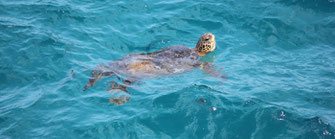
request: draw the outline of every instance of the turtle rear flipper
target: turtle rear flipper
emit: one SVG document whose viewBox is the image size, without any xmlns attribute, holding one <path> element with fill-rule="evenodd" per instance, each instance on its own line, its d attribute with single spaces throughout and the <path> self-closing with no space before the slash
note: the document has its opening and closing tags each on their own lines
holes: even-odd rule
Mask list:
<svg viewBox="0 0 335 139">
<path fill-rule="evenodd" d="M 115 73 L 111 71 L 106 71 L 94 70 L 91 72 L 91 76 L 88 82 L 84 87 L 84 90 L 82 91 L 86 91 L 89 87 L 93 87 L 96 83 L 99 80 L 106 76 L 114 77 L 114 75 L 117 79 L 121 80 L 121 78 L 115 74 Z"/>
<path fill-rule="evenodd" d="M 125 96 L 121 97 L 113 98 L 109 99 L 109 102 L 114 103 L 116 105 L 122 105 L 129 101 L 130 101 L 130 97 Z"/>
<path fill-rule="evenodd" d="M 129 89 L 129 86 L 123 85 L 116 82 L 112 81 L 110 85 L 110 88 L 106 88 L 106 90 L 111 92 L 114 91 L 120 91 L 126 93 L 127 95 L 131 95 L 130 94 L 127 89 L 128 87 Z M 126 96 L 121 96 L 123 97 L 118 97 L 110 98 L 109 100 L 110 102 L 115 104 L 116 105 L 121 105 L 129 101 L 130 101 L 130 97 Z"/>
<path fill-rule="evenodd" d="M 127 90 L 128 87 L 125 85 L 120 84 L 113 81 L 112 81 L 110 85 L 110 88 L 106 88 L 106 91 L 111 91 L 109 92 L 114 91 L 118 91 L 118 90 L 128 94 L 129 96 L 130 94 Z"/>
</svg>

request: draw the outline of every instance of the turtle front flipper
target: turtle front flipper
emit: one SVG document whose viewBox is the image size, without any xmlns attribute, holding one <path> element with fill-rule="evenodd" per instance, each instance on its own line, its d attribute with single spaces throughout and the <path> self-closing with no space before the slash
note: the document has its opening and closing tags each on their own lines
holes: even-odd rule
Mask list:
<svg viewBox="0 0 335 139">
<path fill-rule="evenodd" d="M 214 77 L 219 77 L 223 68 L 219 69 L 220 70 L 215 69 L 214 65 L 213 63 L 203 62 L 205 63 L 201 63 L 200 68 L 206 72 L 204 73 L 206 73 Z"/>
</svg>

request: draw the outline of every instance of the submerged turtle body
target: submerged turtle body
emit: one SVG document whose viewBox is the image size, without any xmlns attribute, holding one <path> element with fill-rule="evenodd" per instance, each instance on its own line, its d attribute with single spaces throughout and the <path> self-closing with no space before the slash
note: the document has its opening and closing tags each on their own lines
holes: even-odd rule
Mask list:
<svg viewBox="0 0 335 139">
<path fill-rule="evenodd" d="M 183 73 L 191 70 L 197 67 L 201 67 L 206 73 L 217 76 L 215 75 L 219 72 L 214 69 L 210 63 L 201 62 L 198 59 L 215 50 L 216 46 L 215 40 L 215 36 L 210 33 L 204 33 L 200 38 L 195 48 L 189 48 L 185 46 L 174 46 L 168 47 L 158 51 L 151 53 L 135 53 L 127 55 L 120 59 L 110 62 L 108 66 L 100 66 L 95 70 L 92 71 L 92 76 L 84 87 L 84 91 L 93 86 L 99 80 L 106 76 L 116 77 L 124 83 L 122 84 L 112 81 L 109 88 L 107 88 L 108 91 L 112 91 L 119 90 L 128 94 L 127 88 L 137 80 L 143 78 L 147 78 L 167 75 Z M 109 101 L 118 105 L 130 100 L 128 99 L 115 99 L 112 99 Z M 117 75 L 122 75 L 130 79 L 122 79 Z"/>
<path fill-rule="evenodd" d="M 195 49 L 189 48 L 185 46 L 173 46 L 166 48 L 156 52 L 144 54 L 145 53 L 134 54 L 130 54 L 126 56 L 121 59 L 109 63 L 109 69 L 119 74 L 134 78 L 144 78 L 160 76 L 165 75 L 176 74 L 186 72 L 192 69 L 201 65 L 201 63 L 198 59 L 198 55 Z"/>
</svg>

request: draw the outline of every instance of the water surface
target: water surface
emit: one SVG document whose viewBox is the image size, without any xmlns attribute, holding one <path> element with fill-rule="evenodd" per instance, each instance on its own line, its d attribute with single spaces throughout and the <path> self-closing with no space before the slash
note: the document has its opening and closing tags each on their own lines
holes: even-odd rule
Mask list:
<svg viewBox="0 0 335 139">
<path fill-rule="evenodd" d="M 105 1 L 59 0 L 47 1 L 33 0 L 27 1 L 13 0 L 1 0 L 0 6 L 0 138 L 40 138 L 44 137 L 59 138 L 335 138 L 335 14 L 335 0 L 266 0 L 258 1 L 254 0 L 194 1 L 179 0 L 169 1 Z M 228 75 L 226 81 L 208 75 L 198 69 L 184 74 L 142 80 L 143 84 L 128 90 L 132 94 L 130 102 L 118 107 L 107 101 L 112 95 L 105 90 L 112 78 L 105 78 L 85 92 L 82 91 L 89 78 L 90 72 L 96 65 L 108 63 L 130 53 L 152 52 L 173 45 L 183 45 L 194 48 L 201 33 L 210 32 L 216 35 L 217 50 L 202 59 L 212 62 L 219 67 L 224 67 L 222 74 Z M 206 100 L 205 104 L 198 101 L 200 98 Z"/>
</svg>

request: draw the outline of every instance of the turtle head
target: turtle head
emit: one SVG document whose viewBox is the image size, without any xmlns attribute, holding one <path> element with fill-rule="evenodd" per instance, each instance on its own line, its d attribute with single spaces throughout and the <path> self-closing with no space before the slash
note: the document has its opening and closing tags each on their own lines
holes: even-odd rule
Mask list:
<svg viewBox="0 0 335 139">
<path fill-rule="evenodd" d="M 215 36 L 211 33 L 205 33 L 204 35 L 203 33 L 201 37 L 200 37 L 195 49 L 197 52 L 199 56 L 204 56 L 210 52 L 214 51 L 216 47 Z"/>
</svg>

